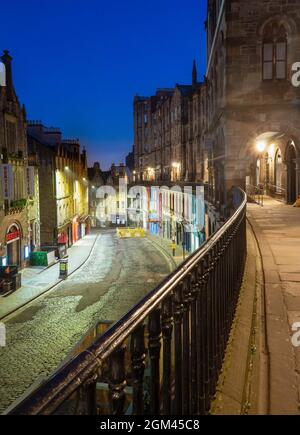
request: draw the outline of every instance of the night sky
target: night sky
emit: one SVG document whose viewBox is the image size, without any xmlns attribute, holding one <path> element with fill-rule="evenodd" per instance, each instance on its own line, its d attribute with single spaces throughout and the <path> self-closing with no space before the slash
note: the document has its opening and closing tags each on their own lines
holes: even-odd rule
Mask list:
<svg viewBox="0 0 300 435">
<path fill-rule="evenodd" d="M 192 62 L 195 57 L 198 65 L 199 79 L 205 74 L 205 42 L 204 23 L 206 12 L 206 0 L 128 0 L 105 1 L 101 0 L 15 0 L 11 2 L 1 2 L 0 50 L 8 49 L 13 57 L 13 68 L 15 87 L 20 100 L 25 103 L 29 120 L 42 120 L 46 126 L 60 127 L 66 138 L 79 138 L 88 150 L 89 164 L 98 159 L 105 170 L 113 162 L 120 163 L 132 148 L 133 136 L 132 102 L 135 94 L 146 95 L 153 94 L 157 87 L 172 87 L 176 83 L 189 84 L 191 80 Z"/>
</svg>

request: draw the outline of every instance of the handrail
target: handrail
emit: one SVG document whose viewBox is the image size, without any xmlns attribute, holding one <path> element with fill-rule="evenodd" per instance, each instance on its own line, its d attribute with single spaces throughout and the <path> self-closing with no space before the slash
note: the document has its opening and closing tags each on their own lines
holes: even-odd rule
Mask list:
<svg viewBox="0 0 300 435">
<path fill-rule="evenodd" d="M 255 202 L 259 205 L 263 207 L 264 203 L 264 188 L 261 186 L 257 186 L 249 184 L 246 187 L 246 191 L 248 198 L 253 199 L 251 200 Z"/>
<path fill-rule="evenodd" d="M 202 346 L 210 345 L 205 354 L 209 360 L 205 362 L 208 372 L 210 389 L 214 390 L 229 335 L 244 268 L 246 249 L 245 235 L 246 209 L 247 195 L 239 189 L 235 189 L 235 195 L 240 205 L 227 222 L 176 270 L 137 304 L 86 350 L 68 362 L 24 400 L 8 413 L 13 414 L 52 414 L 78 391 L 92 391 L 85 402 L 85 413 L 96 413 L 95 386 L 100 376 L 106 376 L 104 366 L 109 362 L 110 371 L 109 386 L 114 392 L 111 407 L 120 414 L 124 397 L 124 389 L 126 384 L 124 364 L 124 342 L 131 336 L 131 342 L 137 345 L 131 355 L 134 364 L 132 370 L 135 377 L 133 407 L 135 413 L 142 413 L 143 380 L 141 376 L 145 362 L 144 335 L 144 321 L 149 318 L 149 351 L 154 389 L 151 393 L 151 409 L 159 413 L 159 374 L 160 342 L 164 342 L 164 350 L 169 348 L 171 354 L 170 340 L 174 339 L 175 347 L 180 350 L 175 357 L 175 378 L 176 392 L 173 411 L 170 407 L 171 399 L 166 397 L 170 388 L 171 356 L 164 352 L 164 379 L 162 388 L 164 392 L 163 407 L 165 413 L 187 413 L 186 402 L 183 395 L 188 394 L 190 407 L 202 413 L 208 412 L 211 393 L 207 392 L 203 403 L 199 398 L 192 398 L 191 391 L 195 390 L 197 381 L 201 389 L 200 378 L 195 375 L 204 357 L 200 351 L 200 338 L 195 341 L 199 333 L 204 334 Z M 184 374 L 181 368 L 187 357 L 194 368 L 194 378 L 189 377 L 187 386 L 183 385 Z M 171 338 L 168 333 L 166 325 L 174 331 Z M 222 343 L 216 342 L 222 338 Z"/>
<path fill-rule="evenodd" d="M 283 195 L 286 191 L 286 189 L 281 186 L 272 184 L 270 183 L 268 183 L 267 188 L 268 188 L 268 192 L 271 193 L 277 193 Z"/>
</svg>

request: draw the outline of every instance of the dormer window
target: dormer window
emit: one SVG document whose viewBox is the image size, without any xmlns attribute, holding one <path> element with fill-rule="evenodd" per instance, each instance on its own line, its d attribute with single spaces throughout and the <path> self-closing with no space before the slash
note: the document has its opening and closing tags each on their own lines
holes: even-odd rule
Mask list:
<svg viewBox="0 0 300 435">
<path fill-rule="evenodd" d="M 264 33 L 263 46 L 263 80 L 283 80 L 287 78 L 287 35 L 284 27 L 273 24 L 267 26 Z"/>
</svg>

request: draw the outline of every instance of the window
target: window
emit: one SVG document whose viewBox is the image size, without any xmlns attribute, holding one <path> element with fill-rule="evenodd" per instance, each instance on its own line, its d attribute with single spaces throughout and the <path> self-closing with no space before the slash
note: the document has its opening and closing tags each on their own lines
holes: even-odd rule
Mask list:
<svg viewBox="0 0 300 435">
<path fill-rule="evenodd" d="M 264 34 L 263 47 L 263 80 L 271 80 L 276 79 L 281 80 L 287 78 L 287 37 L 285 29 L 283 26 L 279 26 L 273 23 L 266 27 Z"/>
<path fill-rule="evenodd" d="M 6 134 L 7 148 L 9 152 L 16 152 L 16 126 L 15 122 L 6 121 Z"/>
</svg>

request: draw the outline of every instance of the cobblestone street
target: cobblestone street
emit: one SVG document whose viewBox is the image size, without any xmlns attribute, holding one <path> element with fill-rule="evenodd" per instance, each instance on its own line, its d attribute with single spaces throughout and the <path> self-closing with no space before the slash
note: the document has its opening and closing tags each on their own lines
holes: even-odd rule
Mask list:
<svg viewBox="0 0 300 435">
<path fill-rule="evenodd" d="M 59 284 L 43 297 L 33 302 L 6 321 L 7 335 L 7 346 L 0 349 L 0 412 L 3 412 L 30 387 L 53 372 L 85 334 L 99 321 L 112 321 L 116 320 L 169 273 L 174 267 L 172 260 L 147 239 L 117 239 L 114 231 L 103 232 L 98 238 L 89 259 L 81 268 L 65 281 Z"/>
</svg>

